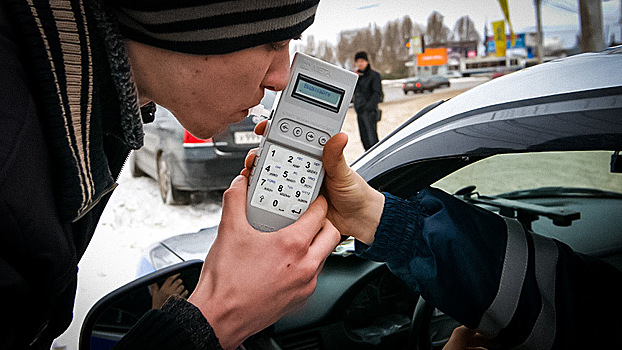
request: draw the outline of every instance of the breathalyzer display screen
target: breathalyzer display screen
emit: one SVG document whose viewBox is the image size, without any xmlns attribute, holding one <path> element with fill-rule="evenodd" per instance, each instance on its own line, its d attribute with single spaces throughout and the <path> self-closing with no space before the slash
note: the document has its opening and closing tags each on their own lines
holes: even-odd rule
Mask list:
<svg viewBox="0 0 622 350">
<path fill-rule="evenodd" d="M 336 87 L 327 84 L 301 74 L 299 74 L 296 81 L 292 94 L 293 97 L 334 112 L 338 112 L 345 93 L 345 91 Z"/>
</svg>

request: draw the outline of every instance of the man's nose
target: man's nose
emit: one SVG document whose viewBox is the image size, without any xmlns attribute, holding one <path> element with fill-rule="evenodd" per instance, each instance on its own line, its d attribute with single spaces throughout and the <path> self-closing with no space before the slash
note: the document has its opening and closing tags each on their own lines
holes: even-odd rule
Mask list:
<svg viewBox="0 0 622 350">
<path fill-rule="evenodd" d="M 290 69 L 289 54 L 289 50 L 286 49 L 276 54 L 266 74 L 262 83 L 263 87 L 267 89 L 275 91 L 279 91 L 284 90 L 287 85 L 289 79 Z"/>
</svg>

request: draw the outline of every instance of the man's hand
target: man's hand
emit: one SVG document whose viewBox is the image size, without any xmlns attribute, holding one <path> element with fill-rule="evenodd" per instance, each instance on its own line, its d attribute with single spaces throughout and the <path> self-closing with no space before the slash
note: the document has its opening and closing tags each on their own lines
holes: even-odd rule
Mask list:
<svg viewBox="0 0 622 350">
<path fill-rule="evenodd" d="M 325 171 L 325 175 L 323 192 L 328 199 L 328 210 L 327 217 L 343 235 L 350 235 L 369 245 L 373 242 L 376 229 L 380 221 L 384 205 L 384 196 L 379 192 L 369 186 L 358 173 L 354 172 L 347 164 L 343 155 L 343 150 L 347 142 L 347 134 L 339 133 L 331 138 L 324 147 L 323 160 Z M 245 168 L 240 173 L 248 178 L 256 156 L 257 149 L 252 149 L 245 160 Z M 264 133 L 267 122 L 258 123 L 254 132 L 260 135 Z"/>
<path fill-rule="evenodd" d="M 245 176 L 238 176 L 224 194 L 222 217 L 217 237 L 206 258 L 198 285 L 188 300 L 200 309 L 213 328 L 224 349 L 232 349 L 241 344 L 247 337 L 258 332 L 278 320 L 286 313 L 302 305 L 315 289 L 318 275 L 326 258 L 339 242 L 340 234 L 326 218 L 327 202 L 321 195 L 295 223 L 278 231 L 270 233 L 260 232 L 251 227 L 246 218 L 246 200 L 248 181 Z"/>
</svg>

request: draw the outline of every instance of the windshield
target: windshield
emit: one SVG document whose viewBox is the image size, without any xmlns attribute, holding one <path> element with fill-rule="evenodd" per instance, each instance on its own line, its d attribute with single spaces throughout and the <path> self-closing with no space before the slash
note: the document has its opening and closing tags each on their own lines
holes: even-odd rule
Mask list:
<svg viewBox="0 0 622 350">
<path fill-rule="evenodd" d="M 583 151 L 581 152 L 551 152 L 497 155 L 474 163 L 457 171 L 435 183 L 434 186 L 451 193 L 469 186 L 475 186 L 461 192 L 476 192 L 477 194 L 465 196 L 470 202 L 506 216 L 517 217 L 526 228 L 545 236 L 557 239 L 569 245 L 577 251 L 598 256 L 615 264 L 622 263 L 622 257 L 616 248 L 622 246 L 622 235 L 620 231 L 622 224 L 622 195 L 612 195 L 612 192 L 622 194 L 622 173 L 610 173 L 611 151 Z M 555 220 L 547 213 L 556 213 L 564 216 L 568 215 L 567 219 Z M 504 197 L 500 203 L 494 204 L 499 199 L 498 194 L 516 192 Z"/>
<path fill-rule="evenodd" d="M 610 173 L 610 166 L 612 151 L 581 151 L 579 152 L 554 152 L 505 154 L 493 156 L 474 163 L 455 172 L 436 182 L 432 185 L 452 194 L 466 186 L 475 185 L 479 193 L 491 195 L 516 191 L 547 187 L 584 188 L 622 193 L 622 173 Z"/>
</svg>

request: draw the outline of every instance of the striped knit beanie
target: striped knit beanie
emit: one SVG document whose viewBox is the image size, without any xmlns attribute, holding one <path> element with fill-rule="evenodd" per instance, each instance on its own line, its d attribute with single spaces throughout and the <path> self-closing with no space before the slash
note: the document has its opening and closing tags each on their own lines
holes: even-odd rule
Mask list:
<svg viewBox="0 0 622 350">
<path fill-rule="evenodd" d="M 300 35 L 313 21 L 319 0 L 148 0 L 109 0 L 113 13 L 120 26 L 121 32 L 126 38 L 152 46 L 178 52 L 204 55 L 229 53 L 264 44 L 291 39 Z"/>
</svg>

